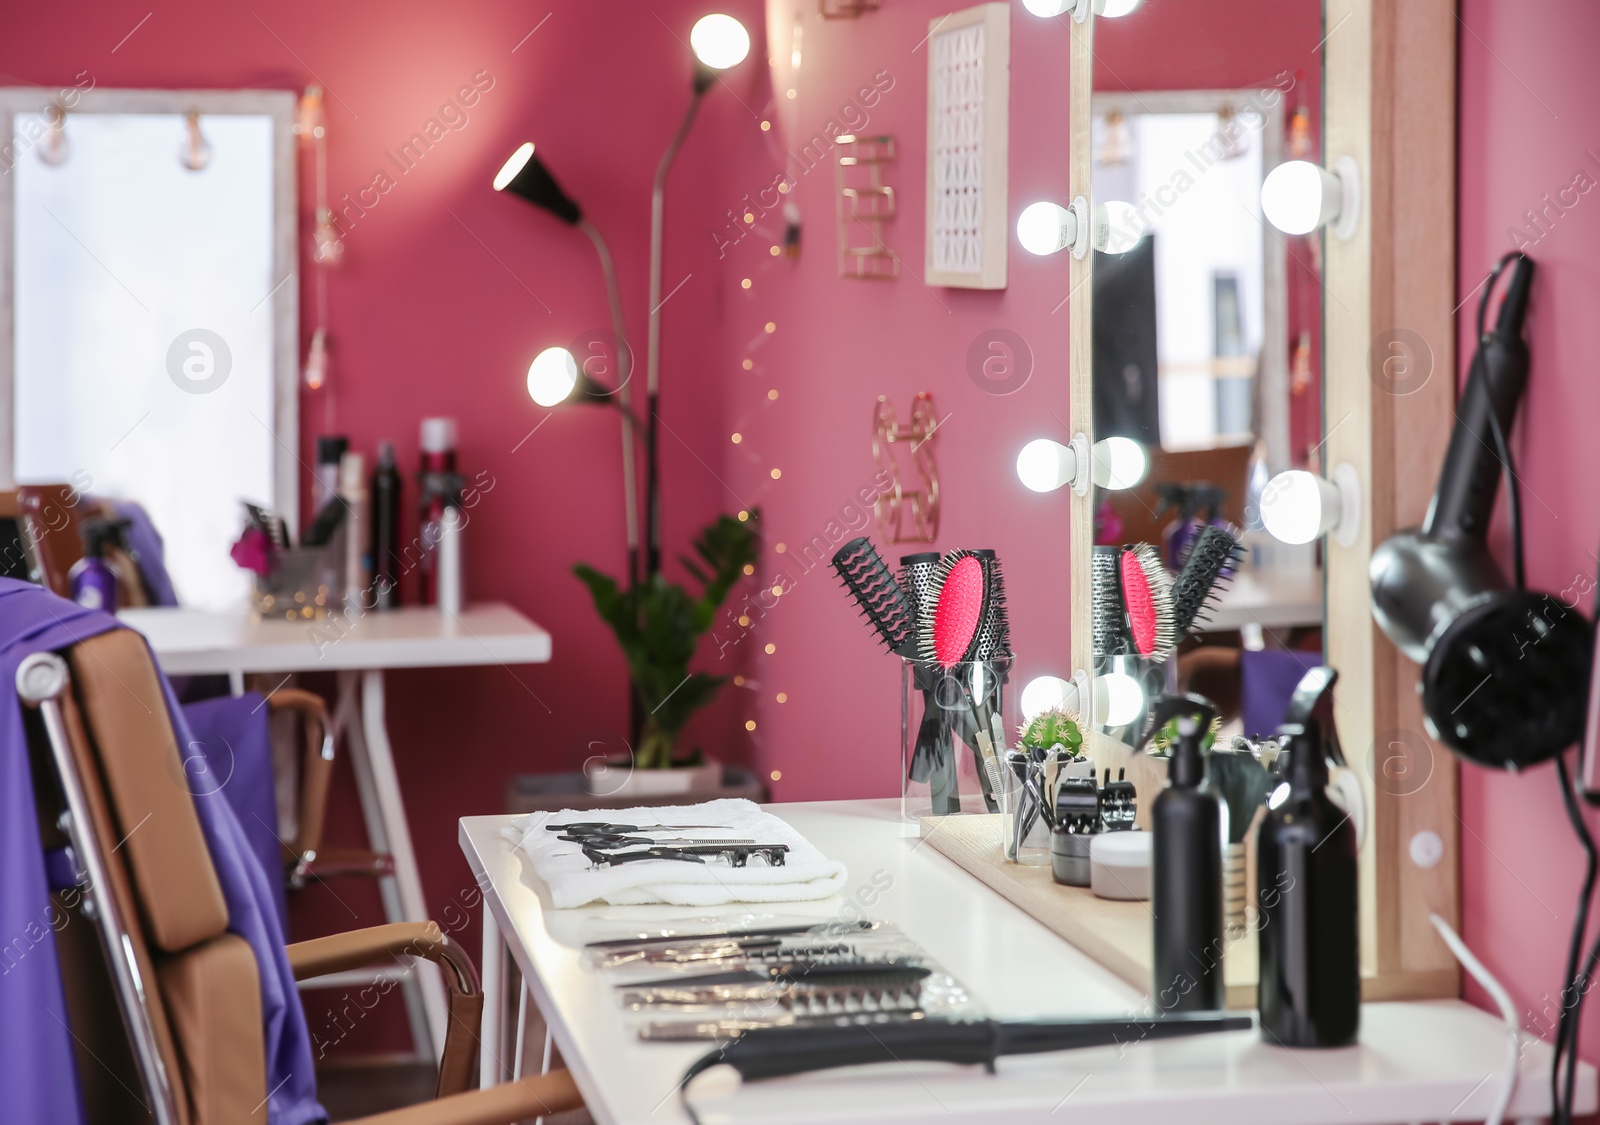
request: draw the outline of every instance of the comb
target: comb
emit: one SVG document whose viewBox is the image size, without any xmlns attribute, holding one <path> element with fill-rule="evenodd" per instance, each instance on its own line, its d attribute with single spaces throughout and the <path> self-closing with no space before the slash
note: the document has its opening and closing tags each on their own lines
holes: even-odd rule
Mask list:
<svg viewBox="0 0 1600 1125">
<path fill-rule="evenodd" d="M 1211 606 L 1232 579 L 1233 567 L 1240 550 L 1238 540 L 1225 528 L 1209 524 L 1193 542 L 1182 568 L 1172 587 L 1173 625 L 1179 637 L 1194 632 L 1207 620 Z"/>
<path fill-rule="evenodd" d="M 1096 659 L 1132 654 L 1132 642 L 1128 632 L 1122 598 L 1119 568 L 1120 549 L 1114 546 L 1094 546 L 1091 560 L 1092 606 L 1092 636 L 1093 654 Z"/>
<path fill-rule="evenodd" d="M 890 651 L 905 655 L 914 654 L 914 618 L 909 600 L 870 540 L 862 536 L 845 544 L 833 555 L 832 564 L 860 611 Z"/>
<path fill-rule="evenodd" d="M 1158 663 L 1164 661 L 1171 652 L 1176 640 L 1171 581 L 1155 549 L 1146 543 L 1123 550 L 1119 560 L 1121 588 L 1128 615 L 1129 629 L 1136 653 Z"/>
</svg>

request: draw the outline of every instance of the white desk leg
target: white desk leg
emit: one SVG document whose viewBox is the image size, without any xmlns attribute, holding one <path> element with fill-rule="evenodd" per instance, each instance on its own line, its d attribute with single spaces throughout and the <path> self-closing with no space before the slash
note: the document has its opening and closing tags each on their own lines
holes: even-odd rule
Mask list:
<svg viewBox="0 0 1600 1125">
<path fill-rule="evenodd" d="M 485 899 L 482 914 L 481 980 L 484 999 L 481 1023 L 480 1060 L 480 1088 L 486 1089 L 504 1080 L 502 1063 L 505 1047 L 505 1000 L 508 948 Z"/>
<path fill-rule="evenodd" d="M 528 1015 L 529 993 L 526 981 L 521 981 L 518 990 L 518 1006 L 515 1036 L 515 1049 L 513 1054 L 511 1079 L 515 1081 L 522 1077 Z"/>
<path fill-rule="evenodd" d="M 351 727 L 352 761 L 369 836 L 374 849 L 388 853 L 393 859 L 394 876 L 379 880 L 387 917 L 391 922 L 429 920 L 386 727 L 384 681 L 381 669 L 361 672 L 362 722 Z M 436 965 L 418 959 L 411 978 L 419 986 L 406 988 L 413 1032 L 418 1051 L 436 1062 L 440 1056 L 449 1022 L 443 980 Z"/>
</svg>

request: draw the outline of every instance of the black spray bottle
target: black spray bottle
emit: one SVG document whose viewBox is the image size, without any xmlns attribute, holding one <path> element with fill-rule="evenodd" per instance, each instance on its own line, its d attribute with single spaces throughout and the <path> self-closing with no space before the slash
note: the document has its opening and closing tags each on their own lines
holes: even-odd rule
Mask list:
<svg viewBox="0 0 1600 1125">
<path fill-rule="evenodd" d="M 1170 721 L 1176 720 L 1178 736 L 1172 746 L 1167 785 L 1156 797 L 1151 812 L 1153 837 L 1152 908 L 1154 915 L 1154 976 L 1151 989 L 1160 1012 L 1222 1010 L 1225 995 L 1223 971 L 1222 842 L 1226 810 L 1218 795 L 1203 785 L 1206 767 L 1201 743 L 1216 713 L 1212 705 L 1196 695 L 1159 697 L 1152 708 L 1150 728 L 1141 746 Z"/>
<path fill-rule="evenodd" d="M 1342 761 L 1332 717 L 1332 689 L 1338 673 L 1322 667 L 1308 672 L 1297 687 L 1284 725 L 1279 730 L 1289 753 L 1284 785 L 1275 793 L 1258 833 L 1259 1011 L 1264 1043 L 1293 1048 L 1345 1047 L 1355 1041 L 1359 1027 L 1360 997 L 1357 848 L 1355 831 L 1348 816 L 1328 797 L 1329 760 Z"/>
</svg>

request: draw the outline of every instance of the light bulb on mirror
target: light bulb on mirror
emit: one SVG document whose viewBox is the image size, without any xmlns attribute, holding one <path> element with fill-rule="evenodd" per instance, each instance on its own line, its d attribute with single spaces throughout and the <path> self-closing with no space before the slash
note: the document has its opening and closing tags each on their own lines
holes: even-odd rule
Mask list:
<svg viewBox="0 0 1600 1125">
<path fill-rule="evenodd" d="M 1332 534 L 1340 546 L 1351 547 L 1358 537 L 1361 519 L 1359 479 L 1353 466 L 1343 463 L 1334 467 L 1332 481 L 1304 470 L 1291 470 L 1274 476 L 1262 491 L 1260 506 L 1262 523 L 1267 531 L 1282 542 L 1295 545 L 1310 543 L 1325 534 Z"/>
<path fill-rule="evenodd" d="M 1309 234 L 1328 224 L 1339 239 L 1348 239 L 1354 234 L 1360 211 L 1360 177 L 1354 159 L 1343 156 L 1329 169 L 1308 161 L 1293 160 L 1277 165 L 1263 180 L 1260 197 L 1263 214 L 1272 225 L 1284 233 L 1292 235 Z"/>
<path fill-rule="evenodd" d="M 1057 708 L 1078 710 L 1079 693 L 1077 683 L 1055 676 L 1045 675 L 1033 679 L 1024 687 L 1020 697 L 1020 707 L 1024 721 L 1029 721 L 1043 712 Z"/>
<path fill-rule="evenodd" d="M 1024 486 L 1035 492 L 1051 492 L 1069 484 L 1081 495 L 1086 495 L 1090 482 L 1103 489 L 1120 490 L 1134 487 L 1144 478 L 1148 462 L 1143 446 L 1127 437 L 1112 437 L 1096 442 L 1090 456 L 1084 456 L 1087 445 L 1084 435 L 1078 434 L 1069 446 L 1047 438 L 1035 439 L 1024 445 L 1017 458 L 1016 467 L 1019 479 Z"/>
<path fill-rule="evenodd" d="M 1138 720 L 1145 710 L 1145 699 L 1143 690 L 1136 678 L 1123 672 L 1108 672 L 1095 677 L 1095 703 L 1101 704 L 1102 687 L 1104 694 L 1104 707 L 1096 707 L 1095 718 L 1105 727 L 1123 727 Z"/>
<path fill-rule="evenodd" d="M 1079 196 L 1067 207 L 1046 200 L 1028 205 L 1018 216 L 1016 230 L 1019 243 L 1032 254 L 1046 256 L 1070 248 L 1075 258 L 1083 259 L 1091 249 L 1114 254 L 1124 253 L 1136 246 L 1147 230 L 1147 225 L 1134 205 L 1121 201 L 1109 201 L 1090 208 L 1084 196 Z"/>
<path fill-rule="evenodd" d="M 1016 228 L 1019 243 L 1030 253 L 1041 256 L 1053 254 L 1072 245 L 1077 236 L 1078 223 L 1074 212 L 1053 202 L 1041 201 L 1029 205 L 1019 215 Z"/>
<path fill-rule="evenodd" d="M 1147 233 L 1147 224 L 1135 206 L 1124 201 L 1112 200 L 1096 206 L 1095 248 L 1109 254 L 1121 254 L 1132 250 Z"/>
<path fill-rule="evenodd" d="M 705 66 L 714 70 L 725 70 L 737 65 L 745 59 L 750 49 L 750 37 L 741 23 L 732 16 L 718 13 L 705 16 L 696 22 L 690 34 L 690 44 L 698 60 Z"/>
<path fill-rule="evenodd" d="M 567 399 L 578 383 L 579 371 L 575 357 L 567 348 L 558 346 L 546 349 L 538 354 L 529 366 L 527 374 L 527 393 L 537 405 L 552 409 Z"/>
</svg>

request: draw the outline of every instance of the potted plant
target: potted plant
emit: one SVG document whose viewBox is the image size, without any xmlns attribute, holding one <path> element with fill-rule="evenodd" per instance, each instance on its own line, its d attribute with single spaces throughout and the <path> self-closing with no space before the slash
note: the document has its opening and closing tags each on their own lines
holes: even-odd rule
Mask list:
<svg viewBox="0 0 1600 1125">
<path fill-rule="evenodd" d="M 610 627 L 624 653 L 642 721 L 635 734 L 631 762 L 620 764 L 630 773 L 619 782 L 614 776 L 592 781 L 592 787 L 611 793 L 655 793 L 688 791 L 698 781 L 682 768 L 701 764 L 699 751 L 680 759 L 675 753 L 678 736 L 692 713 L 710 702 L 727 678 L 689 670 L 701 636 L 709 630 L 728 593 L 757 555 L 759 512 L 752 510 L 745 522 L 723 515 L 704 529 L 692 543 L 698 560 L 680 556 L 680 561 L 701 589 L 696 595 L 658 573 L 625 589 L 615 579 L 584 563 L 574 567 L 574 573 L 587 586 L 601 619 Z"/>
</svg>

